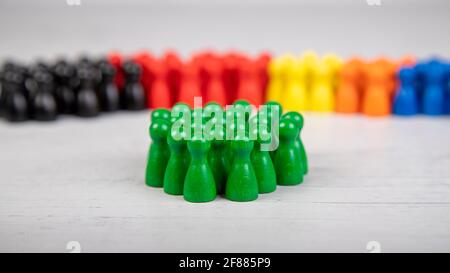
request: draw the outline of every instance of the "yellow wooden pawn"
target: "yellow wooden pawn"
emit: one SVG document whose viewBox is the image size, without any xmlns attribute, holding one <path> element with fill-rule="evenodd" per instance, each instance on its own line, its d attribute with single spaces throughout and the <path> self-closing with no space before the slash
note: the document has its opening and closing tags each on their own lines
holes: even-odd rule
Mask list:
<svg viewBox="0 0 450 273">
<path fill-rule="evenodd" d="M 281 68 L 281 73 L 282 77 L 283 85 L 279 99 L 280 104 L 282 105 L 283 109 L 286 109 L 286 105 L 284 105 L 288 84 L 289 83 L 292 76 L 291 70 L 294 65 L 296 61 L 296 56 L 290 53 L 287 53 L 280 56 Z"/>
<path fill-rule="evenodd" d="M 307 50 L 306 52 L 305 50 L 301 56 L 301 63 L 303 67 L 302 69 L 305 71 L 305 85 L 309 93 L 313 84 L 315 67 L 316 67 L 319 62 L 319 58 L 316 52 L 311 50 Z"/>
<path fill-rule="evenodd" d="M 328 53 L 324 55 L 322 59 L 325 64 L 330 68 L 331 72 L 333 90 L 336 90 L 339 84 L 339 74 L 342 68 L 343 64 L 343 62 L 341 58 L 335 54 L 331 53 Z"/>
<path fill-rule="evenodd" d="M 268 67 L 269 81 L 266 92 L 266 100 L 269 101 L 275 101 L 280 102 L 283 88 L 282 62 L 280 58 L 274 58 L 269 62 Z"/>
<path fill-rule="evenodd" d="M 311 110 L 321 112 L 330 112 L 334 111 L 335 99 L 333 85 L 333 80 L 331 70 L 324 62 L 320 62 L 316 67 L 314 75 L 314 83 L 312 87 L 311 98 Z"/>
<path fill-rule="evenodd" d="M 283 107 L 288 111 L 303 111 L 307 110 L 308 106 L 308 95 L 305 84 L 305 68 L 299 60 L 294 61 L 296 62 L 291 63 L 288 72 L 288 77 L 285 95 L 284 94 L 283 101 Z"/>
</svg>

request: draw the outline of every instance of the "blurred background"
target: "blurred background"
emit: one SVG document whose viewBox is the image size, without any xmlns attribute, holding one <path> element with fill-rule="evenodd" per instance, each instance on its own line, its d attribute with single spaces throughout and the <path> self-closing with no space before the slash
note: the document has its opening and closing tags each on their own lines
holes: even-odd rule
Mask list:
<svg viewBox="0 0 450 273">
<path fill-rule="evenodd" d="M 399 57 L 405 54 L 413 54 L 419 57 L 429 57 L 434 56 L 449 57 L 450 39 L 447 31 L 450 27 L 450 1 L 442 0 L 421 1 L 417 0 L 302 0 L 228 0 L 224 1 L 200 0 L 131 0 L 127 1 L 111 0 L 1 0 L 0 5 L 0 59 L 11 58 L 26 60 L 38 57 L 51 58 L 58 56 L 75 56 L 82 53 L 103 54 L 115 48 L 127 54 L 144 48 L 159 54 L 168 48 L 175 49 L 185 56 L 197 50 L 210 48 L 219 50 L 238 49 L 251 53 L 269 50 L 276 55 L 290 51 L 299 53 L 306 49 L 313 49 L 320 53 L 335 52 L 345 58 L 357 54 L 363 57 L 373 57 L 384 54 L 390 57 Z"/>
</svg>

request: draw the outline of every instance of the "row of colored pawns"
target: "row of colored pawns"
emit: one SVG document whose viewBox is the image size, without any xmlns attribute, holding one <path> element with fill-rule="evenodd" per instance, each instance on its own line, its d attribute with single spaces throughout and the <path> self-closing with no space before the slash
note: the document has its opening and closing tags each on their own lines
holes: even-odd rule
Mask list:
<svg viewBox="0 0 450 273">
<path fill-rule="evenodd" d="M 308 172 L 307 156 L 300 136 L 300 132 L 303 126 L 303 116 L 296 112 L 287 112 L 283 116 L 281 106 L 275 102 L 267 102 L 268 110 L 262 115 L 260 110 L 255 116 L 243 115 L 245 121 L 244 134 L 238 132 L 239 109 L 250 107 L 249 103 L 241 100 L 236 102 L 233 106 L 224 111 L 221 117 L 208 114 L 212 112 L 217 114 L 224 109 L 218 104 L 213 102 L 206 104 L 204 108 L 192 110 L 188 105 L 181 103 L 176 104 L 171 111 L 164 109 L 157 109 L 152 112 L 151 123 L 149 131 L 152 142 L 149 150 L 146 174 L 146 185 L 154 187 L 163 187 L 165 192 L 172 195 L 183 195 L 185 200 L 192 202 L 208 202 L 214 200 L 217 195 L 223 195 L 228 199 L 234 201 L 252 201 L 258 198 L 258 195 L 275 191 L 277 185 L 297 185 L 303 182 L 303 178 Z M 186 127 L 181 126 L 174 128 L 179 124 L 184 124 L 183 120 L 188 115 L 188 120 L 194 122 L 197 110 L 202 112 L 202 134 L 195 134 L 195 129 L 187 128 L 193 132 L 186 132 Z M 206 130 L 205 124 L 212 121 L 217 122 L 219 118 L 223 119 L 224 126 L 213 126 L 211 131 Z M 233 139 L 229 139 L 226 135 L 227 130 L 233 131 Z M 230 112 L 233 116 L 231 125 L 226 119 Z M 263 148 L 264 144 L 277 149 L 272 150 Z M 274 146 L 268 145 L 278 143 Z"/>
</svg>

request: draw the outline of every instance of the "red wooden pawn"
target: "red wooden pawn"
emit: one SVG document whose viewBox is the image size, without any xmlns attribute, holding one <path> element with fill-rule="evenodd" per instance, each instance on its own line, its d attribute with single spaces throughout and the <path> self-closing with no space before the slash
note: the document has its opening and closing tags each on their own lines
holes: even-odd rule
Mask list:
<svg viewBox="0 0 450 273">
<path fill-rule="evenodd" d="M 182 102 L 188 104 L 192 108 L 194 108 L 194 97 L 201 97 L 202 95 L 200 88 L 198 72 L 198 67 L 194 62 L 190 62 L 184 66 L 182 70 L 182 80 L 180 88 L 179 96 L 178 97 L 177 102 Z"/>
<path fill-rule="evenodd" d="M 167 69 L 161 61 L 156 61 L 152 68 L 154 79 L 151 89 L 148 103 L 152 109 L 161 108 L 171 108 L 172 104 L 171 91 L 170 93 L 169 87 L 166 80 L 167 74 Z"/>
<path fill-rule="evenodd" d="M 224 85 L 222 79 L 222 73 L 223 71 L 221 62 L 219 59 L 215 59 L 208 62 L 207 69 L 209 73 L 209 82 L 206 94 L 206 98 L 205 103 L 211 102 L 212 101 L 217 103 L 224 107 L 227 104 L 227 100 Z"/>
<path fill-rule="evenodd" d="M 247 60 L 249 61 L 242 61 L 240 69 L 240 81 L 236 99 L 245 100 L 254 105 L 257 106 L 261 105 L 263 102 L 263 95 L 261 91 L 261 87 L 258 72 L 258 68 L 253 61 Z"/>
<path fill-rule="evenodd" d="M 174 51 L 168 50 L 170 51 L 166 51 L 163 57 L 163 60 L 167 69 L 166 81 L 171 94 L 171 100 L 172 98 L 171 105 L 176 104 L 176 99 L 179 95 L 181 85 L 182 71 L 183 64 L 181 59 L 179 55 Z"/>
</svg>

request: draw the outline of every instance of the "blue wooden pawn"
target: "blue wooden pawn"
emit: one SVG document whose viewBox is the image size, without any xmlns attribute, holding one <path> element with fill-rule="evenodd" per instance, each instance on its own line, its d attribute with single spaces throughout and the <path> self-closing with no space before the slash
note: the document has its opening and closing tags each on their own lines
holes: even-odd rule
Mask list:
<svg viewBox="0 0 450 273">
<path fill-rule="evenodd" d="M 403 116 L 407 116 L 414 115 L 418 113 L 418 98 L 417 93 L 415 89 L 414 82 L 415 74 L 413 68 L 405 67 L 400 69 L 398 76 L 400 80 L 400 84 L 394 100 L 393 110 L 394 114 Z"/>
</svg>

